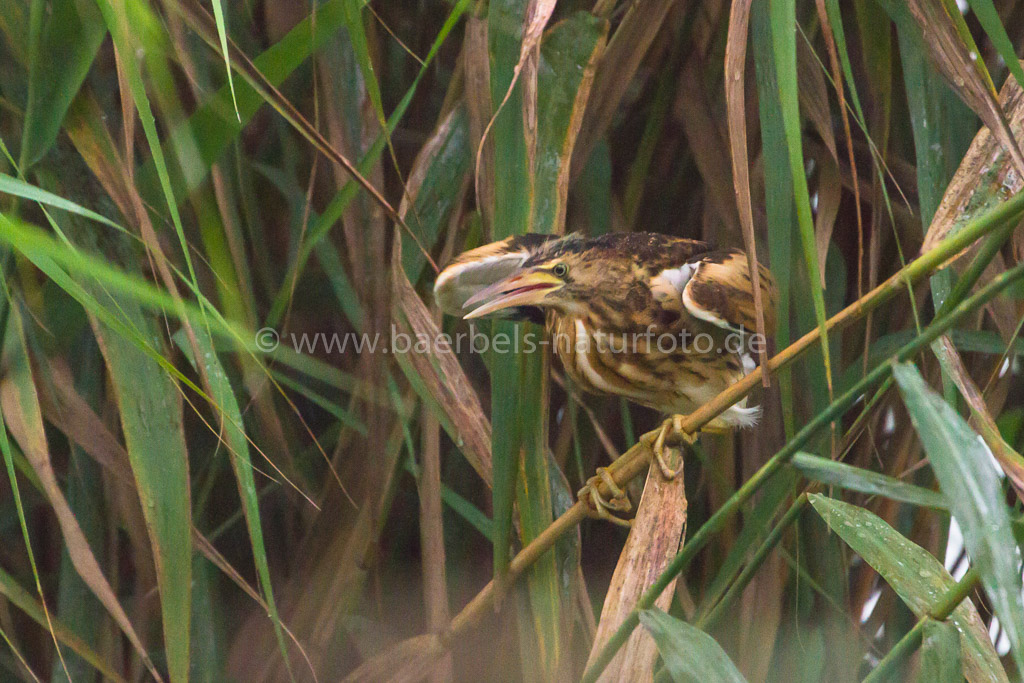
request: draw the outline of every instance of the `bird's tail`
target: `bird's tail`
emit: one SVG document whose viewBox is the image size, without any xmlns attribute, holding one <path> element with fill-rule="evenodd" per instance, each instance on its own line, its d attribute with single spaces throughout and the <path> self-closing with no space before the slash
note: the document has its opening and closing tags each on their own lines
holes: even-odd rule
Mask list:
<svg viewBox="0 0 1024 683">
<path fill-rule="evenodd" d="M 734 428 L 746 428 L 755 426 L 761 418 L 762 412 L 761 406 L 745 406 L 746 399 L 728 409 L 717 418 L 727 425 Z"/>
</svg>

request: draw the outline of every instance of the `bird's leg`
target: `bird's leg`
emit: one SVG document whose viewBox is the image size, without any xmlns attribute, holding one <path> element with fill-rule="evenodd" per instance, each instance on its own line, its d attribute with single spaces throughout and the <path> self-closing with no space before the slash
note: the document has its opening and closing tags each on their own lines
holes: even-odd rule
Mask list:
<svg viewBox="0 0 1024 683">
<path fill-rule="evenodd" d="M 631 526 L 630 520 L 623 519 L 614 515 L 609 511 L 622 512 L 627 512 L 633 508 L 626 493 L 617 485 L 608 468 L 600 467 L 596 471 L 596 475 L 590 478 L 577 494 L 579 500 L 586 501 L 593 510 L 593 516 L 627 527 Z M 611 499 L 606 499 L 599 493 L 599 486 L 603 481 L 611 494 Z"/>
<path fill-rule="evenodd" d="M 596 475 L 590 478 L 577 494 L 578 499 L 587 503 L 592 516 L 625 526 L 631 526 L 631 521 L 615 516 L 611 512 L 627 512 L 633 508 L 626 494 L 613 478 L 612 473 L 616 468 L 618 460 L 608 468 L 598 468 Z M 693 445 L 697 436 L 687 432 L 683 427 L 686 415 L 674 415 L 664 421 L 660 428 L 645 436 L 642 440 L 644 450 L 652 464 L 656 463 L 664 478 L 671 481 L 679 472 L 671 467 L 669 463 L 677 453 L 681 458 L 678 447 Z M 601 495 L 599 488 L 601 483 L 605 484 L 611 496 L 610 500 Z"/>
<path fill-rule="evenodd" d="M 661 428 L 648 444 L 651 459 L 656 463 L 665 479 L 672 480 L 677 476 L 678 470 L 669 467 L 667 456 L 678 452 L 678 446 L 691 446 L 695 441 L 697 436 L 686 431 L 682 425 L 687 416 L 676 414 L 665 420 Z"/>
</svg>

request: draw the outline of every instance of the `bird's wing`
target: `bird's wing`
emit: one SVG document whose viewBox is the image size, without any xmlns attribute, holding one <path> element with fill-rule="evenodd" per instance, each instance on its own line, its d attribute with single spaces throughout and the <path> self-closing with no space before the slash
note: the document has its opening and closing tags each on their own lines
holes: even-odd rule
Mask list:
<svg viewBox="0 0 1024 683">
<path fill-rule="evenodd" d="M 651 280 L 651 289 L 656 297 L 681 297 L 683 305 L 690 315 L 722 328 L 748 332 L 756 332 L 756 314 L 747 258 L 742 251 L 714 251 L 686 258 L 681 265 L 665 268 Z M 759 264 L 760 282 L 766 332 L 769 336 L 774 334 L 774 310 L 775 300 L 774 283 L 769 271 Z"/>
<path fill-rule="evenodd" d="M 693 268 L 692 273 L 682 289 L 683 304 L 689 313 L 695 317 L 723 328 L 749 332 L 756 332 L 756 315 L 753 292 L 746 255 L 739 251 L 708 252 L 689 264 Z M 769 337 L 774 334 L 775 313 L 775 291 L 773 279 L 769 271 L 759 264 L 760 285 L 766 333 Z"/>
<path fill-rule="evenodd" d="M 536 249 L 556 235 L 531 234 L 517 235 L 470 250 L 461 254 L 438 275 L 434 288 L 435 299 L 442 311 L 450 315 L 461 317 L 465 312 L 463 306 L 468 299 L 481 290 L 503 279 L 519 268 Z"/>
</svg>

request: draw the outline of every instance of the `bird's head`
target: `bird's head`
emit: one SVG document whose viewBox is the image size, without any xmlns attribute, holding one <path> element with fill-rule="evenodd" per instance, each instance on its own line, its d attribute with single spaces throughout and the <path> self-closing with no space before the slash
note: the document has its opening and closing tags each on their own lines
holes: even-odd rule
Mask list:
<svg viewBox="0 0 1024 683">
<path fill-rule="evenodd" d="M 435 293 L 445 311 L 468 319 L 486 316 L 527 317 L 524 313 L 533 310 L 553 310 L 565 314 L 580 313 L 599 291 L 603 296 L 622 288 L 630 269 L 605 250 L 594 248 L 576 234 L 558 239 L 549 239 L 496 254 L 492 244 L 487 252 L 476 254 L 469 252 L 442 272 L 435 287 Z M 514 242 L 507 241 L 496 244 L 512 246 Z"/>
</svg>

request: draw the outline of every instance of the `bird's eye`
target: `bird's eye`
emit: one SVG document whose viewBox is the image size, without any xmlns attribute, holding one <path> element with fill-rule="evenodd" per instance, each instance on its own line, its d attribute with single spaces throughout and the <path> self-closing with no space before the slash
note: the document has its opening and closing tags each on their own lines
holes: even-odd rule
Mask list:
<svg viewBox="0 0 1024 683">
<path fill-rule="evenodd" d="M 557 277 L 564 277 L 568 272 L 568 267 L 565 263 L 560 263 L 553 266 L 552 273 Z"/>
</svg>

